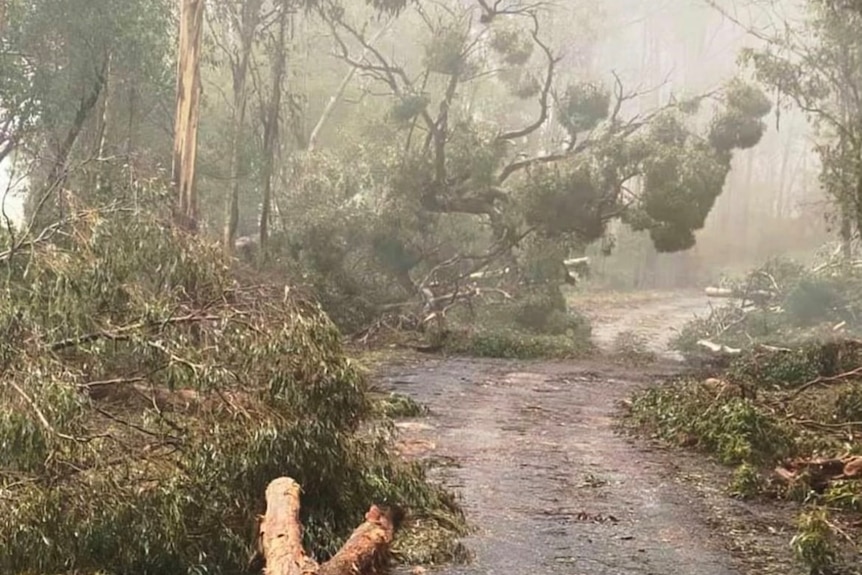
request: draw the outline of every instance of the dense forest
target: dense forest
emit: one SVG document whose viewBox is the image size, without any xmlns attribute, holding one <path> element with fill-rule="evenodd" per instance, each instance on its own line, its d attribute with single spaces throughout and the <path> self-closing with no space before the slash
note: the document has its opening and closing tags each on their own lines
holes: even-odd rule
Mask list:
<svg viewBox="0 0 862 575">
<path fill-rule="evenodd" d="M 862 5 L 846 1 L 639 1 L 420 0 L 0 0 L 0 163 L 4 187 L 0 255 L 4 283 L 0 311 L 0 570 L 9 573 L 236 573 L 248 570 L 266 486 L 276 477 L 289 476 L 301 484 L 304 545 L 320 560 L 333 557 L 371 504 L 392 505 L 403 533 L 393 550 L 405 563 L 432 563 L 456 558 L 467 525 L 456 499 L 415 462 L 405 462 L 392 451 L 391 404 L 372 388 L 364 369 L 349 358 L 344 344 L 393 342 L 413 349 L 489 356 L 575 358 L 591 351 L 589 320 L 570 302 L 572 290 L 701 287 L 774 255 L 813 257 L 818 246 L 832 241 L 830 270 L 841 269 L 842 293 L 850 293 L 862 221 Z M 744 334 L 699 323 L 682 332 L 677 345 L 689 355 L 707 343 L 737 348 Z M 770 290 L 770 298 L 795 297 L 809 276 L 796 269 L 790 288 L 771 267 L 772 284 L 723 287 L 730 293 Z M 831 299 L 821 305 L 832 324 L 847 320 Z M 802 325 L 811 306 L 806 299 L 797 309 Z"/>
</svg>

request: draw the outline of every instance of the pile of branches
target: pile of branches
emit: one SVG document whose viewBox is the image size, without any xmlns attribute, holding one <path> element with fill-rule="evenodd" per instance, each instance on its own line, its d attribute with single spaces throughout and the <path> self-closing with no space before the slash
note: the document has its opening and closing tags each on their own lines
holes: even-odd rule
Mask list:
<svg viewBox="0 0 862 575">
<path fill-rule="evenodd" d="M 390 424 L 375 421 L 364 378 L 342 351 L 339 332 L 315 303 L 278 285 L 239 285 L 217 247 L 171 228 L 168 218 L 115 207 L 78 211 L 53 227 L 53 234 L 0 237 L 0 269 L 6 282 L 0 304 L 0 516 L 0 571 L 7 573 L 117 572 L 142 573 L 236 572 L 245 568 L 255 544 L 256 516 L 263 511 L 263 493 L 271 480 L 288 475 L 303 485 L 304 544 L 317 556 L 325 559 L 335 553 L 372 503 L 397 503 L 417 518 L 427 513 L 462 520 L 449 494 L 427 482 L 421 468 L 401 462 L 390 453 Z"/>
<path fill-rule="evenodd" d="M 782 349 L 751 349 L 742 351 L 715 377 L 704 379 L 687 377 L 637 394 L 629 404 L 629 421 L 636 430 L 681 447 L 697 449 L 736 469 L 728 487 L 731 494 L 743 498 L 780 499 L 797 508 L 797 533 L 792 542 L 799 559 L 815 572 L 854 572 L 839 568 L 847 558 L 854 565 L 862 548 L 862 456 L 858 443 L 862 432 L 862 341 L 849 340 Z"/>
<path fill-rule="evenodd" d="M 674 343 L 675 348 L 691 358 L 713 357 L 717 355 L 737 355 L 744 349 L 760 346 L 768 350 L 789 347 L 807 340 L 855 337 L 862 333 L 862 269 L 849 265 L 838 265 L 830 260 L 810 267 L 777 258 L 750 272 L 741 281 L 729 281 L 720 286 L 706 288 L 705 292 L 710 298 L 724 301 L 724 305 L 714 306 L 707 317 L 697 319 L 684 326 Z"/>
</svg>

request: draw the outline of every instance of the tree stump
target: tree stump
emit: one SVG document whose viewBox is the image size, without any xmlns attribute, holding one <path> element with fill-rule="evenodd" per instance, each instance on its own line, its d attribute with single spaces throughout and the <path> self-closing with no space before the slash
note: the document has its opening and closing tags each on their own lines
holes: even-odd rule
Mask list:
<svg viewBox="0 0 862 575">
<path fill-rule="evenodd" d="M 299 518 L 300 504 L 300 485 L 291 478 L 281 477 L 271 482 L 266 491 L 267 511 L 260 524 L 259 536 L 260 550 L 265 561 L 264 574 L 270 575 L 371 575 L 378 572 L 386 563 L 395 528 L 391 513 L 373 504 L 365 516 L 365 522 L 358 527 L 337 554 L 321 566 L 306 554 L 302 546 L 302 525 Z"/>
</svg>

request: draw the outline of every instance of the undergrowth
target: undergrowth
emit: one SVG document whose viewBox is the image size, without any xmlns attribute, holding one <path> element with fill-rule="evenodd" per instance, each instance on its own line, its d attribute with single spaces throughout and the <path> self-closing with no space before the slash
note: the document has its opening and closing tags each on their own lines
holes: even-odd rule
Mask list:
<svg viewBox="0 0 862 575">
<path fill-rule="evenodd" d="M 649 343 L 646 337 L 633 331 L 622 331 L 615 336 L 610 352 L 613 359 L 626 365 L 633 367 L 637 367 L 647 365 L 654 362 L 658 359 L 658 355 L 649 348 Z"/>
<path fill-rule="evenodd" d="M 559 290 L 548 287 L 527 293 L 514 301 L 480 306 L 471 313 L 463 310 L 453 316 L 445 332 L 436 334 L 444 350 L 448 353 L 478 357 L 514 359 L 564 359 L 582 357 L 594 351 L 590 339 L 591 330 L 588 319 L 573 310 L 569 310 L 563 297 Z"/>
<path fill-rule="evenodd" d="M 342 351 L 339 332 L 315 303 L 276 286 L 239 284 L 216 247 L 173 229 L 167 213 L 143 213 L 124 207 L 125 199 L 169 207 L 172 198 L 154 186 L 114 190 L 112 207 L 80 210 L 25 249 L 0 250 L 3 296 L 0 300 L 0 538 L 0 573 L 106 573 L 167 574 L 243 572 L 254 547 L 253 535 L 267 482 L 287 474 L 303 487 L 302 511 L 307 548 L 323 560 L 338 549 L 372 503 L 399 505 L 407 511 L 406 530 L 451 541 L 464 530 L 464 518 L 452 495 L 429 482 L 421 465 L 403 462 L 391 453 L 393 428 L 386 415 L 416 408 L 408 403 L 377 410 L 361 373 Z M 410 548 L 413 561 L 440 561 L 439 547 Z"/>
<path fill-rule="evenodd" d="M 825 343 L 812 343 L 796 348 L 753 348 L 738 355 L 723 369 L 720 378 L 685 378 L 640 392 L 634 397 L 626 420 L 633 429 L 664 442 L 702 452 L 735 469 L 728 486 L 729 493 L 740 498 L 777 498 L 799 504 L 797 533 L 790 543 L 798 559 L 811 573 L 857 573 L 853 561 L 862 550 L 862 471 L 841 471 L 842 463 L 862 453 L 858 439 L 862 429 L 862 342 L 854 340 L 835 340 Z"/>
<path fill-rule="evenodd" d="M 698 342 L 705 340 L 718 344 L 740 349 L 756 345 L 795 347 L 810 341 L 862 336 L 862 269 L 828 262 L 809 268 L 787 260 L 775 259 L 752 271 L 740 280 L 727 280 L 722 287 L 733 297 L 720 299 L 724 303 L 715 305 L 710 314 L 687 323 L 672 341 L 671 346 L 690 359 L 703 359 L 708 354 Z"/>
</svg>

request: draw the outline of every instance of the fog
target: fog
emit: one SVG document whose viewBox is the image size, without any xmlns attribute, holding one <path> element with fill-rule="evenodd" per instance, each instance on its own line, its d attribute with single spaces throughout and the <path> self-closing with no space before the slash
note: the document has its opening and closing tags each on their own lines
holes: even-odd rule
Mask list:
<svg viewBox="0 0 862 575">
<path fill-rule="evenodd" d="M 730 575 L 744 573 L 858 573 L 862 541 L 862 251 L 862 2 L 836 0 L 0 0 L 0 473 L 0 574 L 68 573 L 342 575 L 422 574 L 428 566 L 448 575 L 531 573 Z"/>
<path fill-rule="evenodd" d="M 689 253 L 656 255 L 646 250 L 642 286 L 669 285 L 684 280 L 681 276 L 694 273 L 702 283 L 718 270 L 736 270 L 758 264 L 771 257 L 784 256 L 808 260 L 825 243 L 837 240 L 825 220 L 832 210 L 818 180 L 820 166 L 815 149 L 814 132 L 805 116 L 785 100 L 779 113 L 774 109 L 767 120 L 768 129 L 758 145 L 735 156 L 728 179 L 702 230 L 697 232 L 697 244 Z M 606 17 L 595 20 L 600 29 L 593 47 L 593 71 L 615 70 L 630 84 L 662 87 L 642 105 L 654 106 L 666 101 L 672 94 L 709 92 L 733 77 L 753 78 L 752 71 L 739 65 L 739 55 L 743 48 L 765 47 L 765 38 L 778 33 L 784 25 L 798 17 L 802 8 L 800 2 L 751 1 L 721 2 L 670 0 L 659 2 L 603 2 Z M 769 94 L 777 102 L 778 94 Z"/>
</svg>

